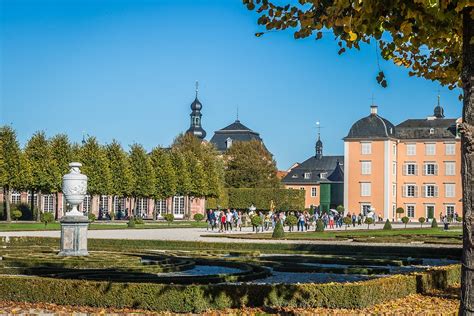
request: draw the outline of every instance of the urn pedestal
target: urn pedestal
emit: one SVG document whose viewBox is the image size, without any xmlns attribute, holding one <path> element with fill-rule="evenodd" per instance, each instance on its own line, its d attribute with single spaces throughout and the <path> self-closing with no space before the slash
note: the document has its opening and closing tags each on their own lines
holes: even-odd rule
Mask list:
<svg viewBox="0 0 474 316">
<path fill-rule="evenodd" d="M 88 226 L 89 222 L 87 216 L 65 216 L 60 220 L 61 226 L 61 234 L 60 249 L 59 256 L 88 256 L 87 240 L 87 236 Z"/>
<path fill-rule="evenodd" d="M 62 187 L 62 191 L 67 201 L 72 208 L 60 221 L 61 225 L 61 242 L 59 256 L 88 256 L 87 243 L 88 217 L 78 210 L 78 205 L 82 203 L 87 191 L 87 176 L 81 173 L 79 168 L 83 165 L 77 162 L 74 162 L 69 164 L 71 168 L 70 172 L 63 176 Z"/>
</svg>

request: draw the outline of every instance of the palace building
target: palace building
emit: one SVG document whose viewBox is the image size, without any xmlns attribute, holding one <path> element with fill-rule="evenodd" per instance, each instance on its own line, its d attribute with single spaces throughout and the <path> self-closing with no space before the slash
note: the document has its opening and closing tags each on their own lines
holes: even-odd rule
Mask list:
<svg viewBox="0 0 474 316">
<path fill-rule="evenodd" d="M 305 208 L 316 207 L 324 211 L 334 209 L 343 204 L 344 175 L 343 171 L 344 161 L 344 156 L 323 156 L 323 144 L 320 138 L 320 133 L 318 133 L 318 137 L 315 148 L 315 155 L 309 158 L 302 163 L 297 163 L 291 167 L 281 181 L 287 189 L 299 189 L 305 191 Z"/>
<path fill-rule="evenodd" d="M 385 219 L 397 219 L 396 209 L 401 206 L 406 212 L 402 215 L 414 219 L 421 217 L 439 219 L 441 215 L 451 215 L 462 210 L 462 191 L 460 171 L 461 166 L 460 147 L 460 138 L 456 131 L 461 119 L 446 118 L 438 96 L 438 104 L 435 108 L 433 115 L 423 119 L 409 119 L 395 126 L 388 120 L 378 115 L 378 106 L 372 105 L 370 114 L 354 123 L 344 139 L 344 206 L 346 211 L 358 213 L 374 212 Z"/>
</svg>

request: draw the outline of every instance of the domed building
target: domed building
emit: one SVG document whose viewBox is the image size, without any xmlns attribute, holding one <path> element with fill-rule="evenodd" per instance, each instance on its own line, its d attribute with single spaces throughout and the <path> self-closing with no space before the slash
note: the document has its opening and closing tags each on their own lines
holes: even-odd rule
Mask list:
<svg viewBox="0 0 474 316">
<path fill-rule="evenodd" d="M 407 216 L 415 220 L 421 217 L 431 219 L 460 212 L 462 208 L 461 200 L 460 155 L 460 140 L 456 131 L 460 120 L 444 118 L 444 108 L 439 103 L 439 99 L 432 116 L 422 119 L 409 119 L 395 126 L 388 120 L 379 115 L 377 106 L 372 105 L 369 115 L 355 122 L 344 139 L 344 205 L 347 212 L 366 214 L 372 212 L 379 218 L 394 220 L 399 219 L 395 209 L 402 207 L 406 212 L 400 217 Z"/>
</svg>

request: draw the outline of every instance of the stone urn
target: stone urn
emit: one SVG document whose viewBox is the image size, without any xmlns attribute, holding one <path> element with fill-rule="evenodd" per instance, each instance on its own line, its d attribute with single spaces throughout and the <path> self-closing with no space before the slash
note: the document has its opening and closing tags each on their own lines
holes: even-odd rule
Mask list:
<svg viewBox="0 0 474 316">
<path fill-rule="evenodd" d="M 63 176 L 62 191 L 67 202 L 73 208 L 60 219 L 61 227 L 61 242 L 59 256 L 88 256 L 87 243 L 88 217 L 78 210 L 78 205 L 82 203 L 87 192 L 87 176 L 81 173 L 79 168 L 83 165 L 78 162 L 73 162 L 69 164 L 71 168 L 69 173 Z"/>
<path fill-rule="evenodd" d="M 79 168 L 83 165 L 78 162 L 73 162 L 69 164 L 71 168 L 69 173 L 63 176 L 62 181 L 62 191 L 64 195 L 66 200 L 72 207 L 71 211 L 67 212 L 65 216 L 83 216 L 83 214 L 78 211 L 78 205 L 82 203 L 84 199 L 87 192 L 87 176 L 81 173 Z"/>
</svg>

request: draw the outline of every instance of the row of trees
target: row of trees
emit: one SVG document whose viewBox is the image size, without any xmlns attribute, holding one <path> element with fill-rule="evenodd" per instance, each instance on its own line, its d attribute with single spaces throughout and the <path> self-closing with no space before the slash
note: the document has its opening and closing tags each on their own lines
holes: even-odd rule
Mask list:
<svg viewBox="0 0 474 316">
<path fill-rule="evenodd" d="M 62 176 L 69 171 L 68 164 L 72 161 L 80 161 L 83 165 L 82 170 L 88 177 L 88 192 L 92 197 L 92 204 L 96 195 L 110 195 L 135 198 L 142 197 L 162 199 L 176 195 L 186 195 L 196 197 L 219 197 L 224 181 L 224 166 L 213 147 L 201 142 L 191 135 L 180 135 L 175 141 L 171 149 L 156 147 L 149 154 L 141 144 L 132 144 L 128 153 L 116 140 L 106 145 L 100 145 L 95 137 L 90 137 L 84 141 L 82 145 L 71 143 L 66 135 L 60 134 L 48 139 L 43 132 L 37 132 L 28 141 L 23 149 L 20 148 L 15 132 L 10 126 L 2 126 L 0 130 L 0 186 L 4 189 L 6 220 L 11 221 L 10 198 L 12 190 L 24 190 L 37 195 L 40 202 L 42 194 L 56 193 L 56 203 L 61 190 Z M 38 203 L 37 221 L 42 210 L 42 204 Z"/>
<path fill-rule="evenodd" d="M 0 186 L 4 191 L 6 220 L 11 221 L 10 198 L 12 190 L 22 190 L 38 196 L 38 211 L 36 215 L 36 221 L 42 212 L 42 194 L 56 193 L 56 217 L 58 217 L 58 200 L 62 182 L 62 176 L 69 171 L 68 163 L 75 161 L 83 163 L 82 172 L 88 176 L 88 192 L 91 196 L 93 206 L 97 195 L 111 195 L 121 197 L 164 199 L 176 195 L 180 195 L 204 198 L 218 198 L 222 193 L 224 187 L 235 188 L 275 188 L 279 186 L 276 164 L 271 155 L 259 141 L 237 142 L 222 156 L 217 152 L 212 144 L 204 142 L 189 134 L 179 135 L 169 149 L 156 147 L 149 154 L 141 144 L 132 144 L 128 152 L 123 149 L 120 143 L 115 140 L 106 145 L 100 145 L 95 137 L 86 138 L 82 144 L 71 143 L 66 135 L 60 134 L 48 139 L 44 132 L 37 132 L 29 139 L 23 149 L 21 149 L 14 130 L 8 126 L 2 126 L 0 130 Z M 34 210 L 34 199 L 31 199 L 31 210 Z"/>
</svg>

